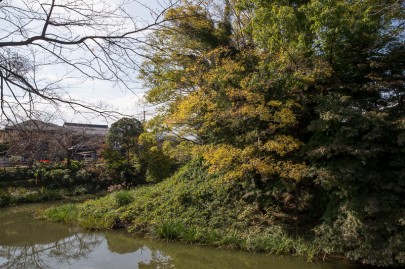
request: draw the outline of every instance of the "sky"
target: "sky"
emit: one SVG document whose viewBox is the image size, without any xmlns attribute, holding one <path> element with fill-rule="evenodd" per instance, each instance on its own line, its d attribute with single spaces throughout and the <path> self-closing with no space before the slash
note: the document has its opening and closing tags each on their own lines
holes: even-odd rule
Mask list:
<svg viewBox="0 0 405 269">
<path fill-rule="evenodd" d="M 146 103 L 143 97 L 146 90 L 140 81 L 134 87 L 129 90 L 104 81 L 94 81 L 88 80 L 83 83 L 74 86 L 69 89 L 69 93 L 72 98 L 82 100 L 86 102 L 100 102 L 113 110 L 126 115 L 134 116 L 141 120 L 145 113 L 146 118 L 151 118 L 154 113 L 154 108 L 150 105 Z M 141 5 L 145 5 L 155 10 L 161 10 L 163 6 L 168 4 L 163 1 L 143 0 L 139 3 L 135 3 L 130 6 L 133 7 L 126 10 L 126 11 L 137 17 L 142 21 L 150 21 L 152 16 L 148 10 Z M 114 118 L 90 117 L 82 117 L 74 113 L 73 111 L 65 110 L 64 113 L 64 119 L 56 119 L 56 123 L 61 123 L 62 121 L 73 122 L 83 122 L 97 124 L 110 124 L 116 120 Z M 121 1 L 113 0 L 111 2 L 117 4 Z M 134 78 L 136 78 L 137 74 L 134 70 Z"/>
<path fill-rule="evenodd" d="M 129 84 L 129 89 L 110 82 L 91 79 L 87 79 L 70 70 L 68 65 L 58 64 L 52 64 L 52 60 L 46 59 L 47 53 L 40 53 L 30 52 L 22 47 L 12 47 L 12 50 L 20 49 L 18 53 L 24 53 L 30 61 L 33 61 L 35 54 L 39 61 L 48 61 L 46 65 L 41 66 L 35 74 L 36 80 L 45 83 L 63 78 L 60 83 L 62 89 L 67 92 L 61 94 L 76 100 L 80 100 L 85 103 L 99 103 L 108 110 L 113 110 L 124 115 L 134 116 L 139 119 L 143 119 L 144 115 L 150 119 L 154 113 L 154 108 L 144 102 L 144 94 L 147 89 L 143 87 L 141 82 L 136 80 L 138 73 L 134 70 L 130 70 L 129 74 L 134 81 Z M 118 118 L 107 118 L 86 114 L 79 114 L 62 106 L 59 107 L 59 111 L 39 101 L 35 103 L 36 110 L 44 112 L 44 116 L 51 113 L 52 117 L 44 117 L 44 119 L 61 125 L 65 122 L 74 122 L 98 124 L 110 124 Z M 146 24 L 154 18 L 151 10 L 158 12 L 171 3 L 171 0 L 105 0 L 109 5 L 113 6 L 125 1 L 126 7 L 124 11 L 134 17 L 141 24 Z M 15 36 L 7 37 L 7 19 L 3 18 L 3 26 L 0 25 L 0 41 L 20 40 L 24 38 L 20 33 L 16 32 Z M 78 54 L 79 52 L 66 50 L 65 57 L 73 61 L 79 62 L 82 56 L 84 60 L 85 55 Z M 35 22 L 29 24 L 28 37 L 30 36 L 30 31 L 42 31 L 42 22 L 35 24 Z M 25 0 L 10 0 L 11 5 L 19 5 L 23 6 Z M 80 34 L 87 30 L 80 28 L 74 28 L 72 34 Z M 49 3 L 50 0 L 38 0 L 42 3 Z M 64 74 L 69 74 L 66 78 Z M 20 95 L 24 96 L 24 92 Z M 19 97 L 23 100 L 24 97 Z"/>
</svg>

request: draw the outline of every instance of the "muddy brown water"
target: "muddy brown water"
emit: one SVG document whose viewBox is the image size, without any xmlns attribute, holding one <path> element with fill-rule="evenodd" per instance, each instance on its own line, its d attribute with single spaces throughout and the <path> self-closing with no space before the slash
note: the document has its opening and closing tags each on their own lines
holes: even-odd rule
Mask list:
<svg viewBox="0 0 405 269">
<path fill-rule="evenodd" d="M 262 253 L 255 253 L 179 243 L 171 243 L 163 241 L 135 237 L 123 231 L 101 232 L 92 232 L 76 227 L 34 219 L 33 215 L 36 210 L 46 208 L 51 204 L 32 204 L 4 208 L 0 208 L 0 268 L 32 269 L 41 268 L 108 269 L 115 268 L 119 269 L 152 268 L 203 269 L 209 268 L 220 269 L 243 269 L 247 268 L 264 269 L 359 269 L 359 266 L 347 263 L 316 262 L 310 263 L 301 258 L 285 256 L 273 256 Z"/>
</svg>

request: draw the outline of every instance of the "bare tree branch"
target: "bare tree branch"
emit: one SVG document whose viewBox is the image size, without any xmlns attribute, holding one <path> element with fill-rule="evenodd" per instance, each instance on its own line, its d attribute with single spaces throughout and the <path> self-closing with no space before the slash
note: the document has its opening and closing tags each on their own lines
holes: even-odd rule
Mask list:
<svg viewBox="0 0 405 269">
<path fill-rule="evenodd" d="M 63 1 L 59 0 L 1 0 L 0 5 L 0 121 L 5 120 L 14 122 L 22 112 L 26 118 L 30 116 L 34 110 L 47 105 L 58 111 L 63 104 L 80 113 L 85 109 L 105 116 L 115 112 L 111 110 L 104 110 L 94 104 L 85 103 L 70 97 L 69 92 L 70 87 L 69 80 L 88 80 L 112 82 L 128 90 L 133 91 L 136 76 L 135 72 L 140 69 L 139 61 L 144 55 L 142 48 L 146 42 L 146 36 L 152 32 L 161 28 L 166 24 L 165 14 L 167 10 L 179 4 L 180 1 L 170 1 L 163 3 L 159 3 L 159 8 L 150 7 L 140 1 L 127 1 L 115 6 L 110 1 L 82 0 Z M 146 21 L 134 15 L 137 8 L 142 8 L 153 16 Z"/>
</svg>

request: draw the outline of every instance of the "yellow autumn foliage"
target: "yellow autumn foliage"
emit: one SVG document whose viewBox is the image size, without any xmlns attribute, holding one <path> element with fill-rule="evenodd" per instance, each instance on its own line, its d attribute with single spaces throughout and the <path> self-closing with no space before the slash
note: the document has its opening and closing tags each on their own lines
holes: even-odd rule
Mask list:
<svg viewBox="0 0 405 269">
<path fill-rule="evenodd" d="M 304 144 L 297 139 L 291 136 L 283 135 L 278 135 L 273 139 L 268 141 L 263 145 L 263 149 L 272 152 L 274 152 L 281 156 L 285 156 L 285 155 L 298 149 Z"/>
</svg>

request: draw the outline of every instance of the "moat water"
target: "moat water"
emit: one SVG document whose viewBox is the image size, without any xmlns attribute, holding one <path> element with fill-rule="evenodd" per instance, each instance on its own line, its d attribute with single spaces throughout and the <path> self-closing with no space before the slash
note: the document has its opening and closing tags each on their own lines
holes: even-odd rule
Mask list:
<svg viewBox="0 0 405 269">
<path fill-rule="evenodd" d="M 36 211 L 51 206 L 47 204 L 32 204 L 4 208 L 0 208 L 0 268 L 33 269 L 40 268 L 109 269 L 113 268 L 120 269 L 151 268 L 206 269 L 210 268 L 219 269 L 244 269 L 248 268 L 263 269 L 359 269 L 356 265 L 343 263 L 317 262 L 311 263 L 302 258 L 273 256 L 262 253 L 254 253 L 217 248 L 168 242 L 135 237 L 123 231 L 99 232 L 93 232 L 63 224 L 49 222 L 35 219 L 34 215 Z"/>
</svg>

